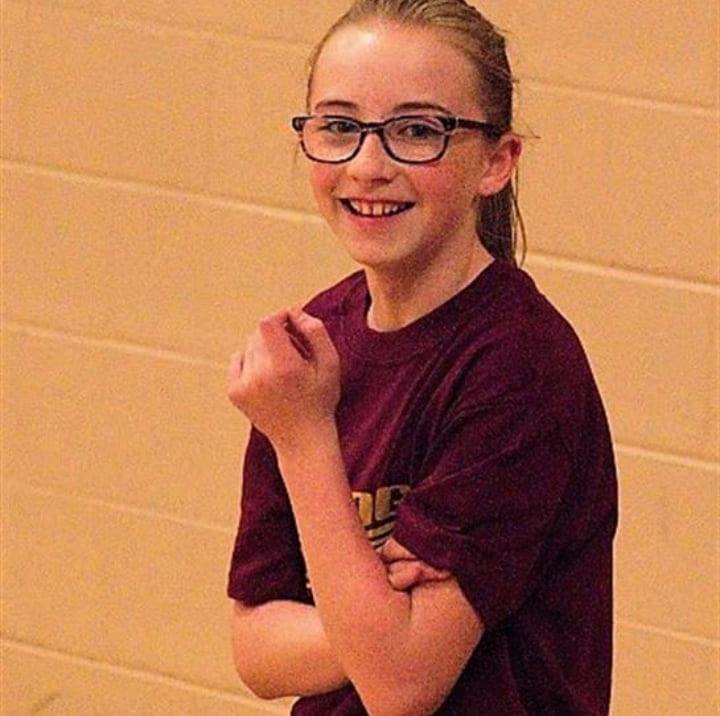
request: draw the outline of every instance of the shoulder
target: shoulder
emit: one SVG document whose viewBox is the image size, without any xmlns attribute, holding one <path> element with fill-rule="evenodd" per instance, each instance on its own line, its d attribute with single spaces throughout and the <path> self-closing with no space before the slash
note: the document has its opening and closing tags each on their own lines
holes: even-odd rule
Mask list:
<svg viewBox="0 0 720 716">
<path fill-rule="evenodd" d="M 502 268 L 494 285 L 491 299 L 483 310 L 472 315 L 455 337 L 453 347 L 459 381 L 454 387 L 460 409 L 500 403 L 514 402 L 529 406 L 534 404 L 543 409 L 562 412 L 564 405 L 573 404 L 577 406 L 591 394 L 596 395 L 595 382 L 587 355 L 578 333 L 569 321 L 539 289 L 531 276 L 524 270 L 509 265 Z"/>
<path fill-rule="evenodd" d="M 326 323 L 334 320 L 345 312 L 347 301 L 353 293 L 364 285 L 364 272 L 360 270 L 344 277 L 331 286 L 319 292 L 303 305 L 303 310 Z"/>
</svg>

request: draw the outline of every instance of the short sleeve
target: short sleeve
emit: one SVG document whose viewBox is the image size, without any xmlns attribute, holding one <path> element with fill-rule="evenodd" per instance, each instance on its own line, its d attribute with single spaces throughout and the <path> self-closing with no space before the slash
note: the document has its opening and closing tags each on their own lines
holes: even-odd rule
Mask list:
<svg viewBox="0 0 720 716">
<path fill-rule="evenodd" d="M 429 565 L 451 571 L 483 622 L 486 631 L 490 631 L 521 606 L 542 578 L 548 567 L 548 547 L 571 472 L 571 463 L 556 420 L 548 410 L 518 401 L 469 408 L 452 420 L 431 448 L 433 458 L 416 485 L 408 493 L 399 506 L 393 537 Z"/>
<path fill-rule="evenodd" d="M 306 588 L 305 567 L 291 506 L 272 446 L 268 439 L 253 426 L 244 457 L 239 524 L 233 550 L 228 578 L 227 595 L 252 607 L 274 599 L 286 599 L 309 602 L 309 594 Z"/>
</svg>

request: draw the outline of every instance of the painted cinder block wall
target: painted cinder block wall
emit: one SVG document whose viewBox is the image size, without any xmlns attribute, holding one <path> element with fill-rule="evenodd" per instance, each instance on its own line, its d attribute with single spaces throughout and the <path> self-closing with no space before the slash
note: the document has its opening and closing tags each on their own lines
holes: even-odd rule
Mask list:
<svg viewBox="0 0 720 716">
<path fill-rule="evenodd" d="M 287 118 L 303 106 L 304 60 L 324 29 L 347 5 L 346 0 L 292 1 L 5 0 L 2 4 L 2 388 L 2 714 L 285 714 L 292 699 L 259 702 L 242 687 L 232 670 L 224 580 L 237 517 L 238 479 L 249 426 L 225 398 L 225 365 L 263 315 L 306 299 L 356 269 L 314 212 L 302 158 L 295 162 Z M 716 714 L 718 707 L 718 347 L 717 4 L 709 0 L 626 2 L 477 1 L 508 35 L 519 86 L 517 128 L 542 137 L 528 142 L 523 159 L 520 198 L 529 232 L 528 272 L 575 326 L 587 350 L 608 409 L 620 472 L 621 520 L 616 553 L 616 651 L 612 714 Z"/>
</svg>

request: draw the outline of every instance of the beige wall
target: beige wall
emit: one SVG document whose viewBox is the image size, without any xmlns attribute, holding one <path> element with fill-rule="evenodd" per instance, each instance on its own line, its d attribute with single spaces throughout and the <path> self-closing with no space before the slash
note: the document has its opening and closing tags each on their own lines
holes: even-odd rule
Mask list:
<svg viewBox="0 0 720 716">
<path fill-rule="evenodd" d="M 233 673 L 229 646 L 225 575 L 235 526 L 238 478 L 248 426 L 225 398 L 225 366 L 262 315 L 303 300 L 356 269 L 313 213 L 301 160 L 294 169 L 287 117 L 302 107 L 304 58 L 324 27 L 347 5 L 346 1 L 164 0 L 7 0 L 2 3 L 3 470 L 2 609 L 3 714 L 283 714 L 291 700 L 266 704 L 247 695 Z M 718 413 L 717 4 L 711 0 L 624 2 L 495 0 L 477 4 L 507 30 L 520 83 L 517 128 L 542 137 L 527 144 L 520 187 L 531 248 L 525 268 L 579 330 L 606 402 L 616 444 L 621 484 L 621 524 L 617 543 L 614 714 L 715 714 L 718 707 Z"/>
</svg>

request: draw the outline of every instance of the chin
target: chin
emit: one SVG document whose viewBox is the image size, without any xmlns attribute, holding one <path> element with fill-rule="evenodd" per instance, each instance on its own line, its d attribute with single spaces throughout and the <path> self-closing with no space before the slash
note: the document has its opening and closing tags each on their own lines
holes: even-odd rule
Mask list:
<svg viewBox="0 0 720 716">
<path fill-rule="evenodd" d="M 377 246 L 358 246 L 356 242 L 342 241 L 343 248 L 354 262 L 379 274 L 385 273 L 392 274 L 414 272 L 413 267 L 417 260 L 413 255 L 405 252 L 401 253 L 387 249 L 387 246 L 378 248 Z"/>
</svg>

